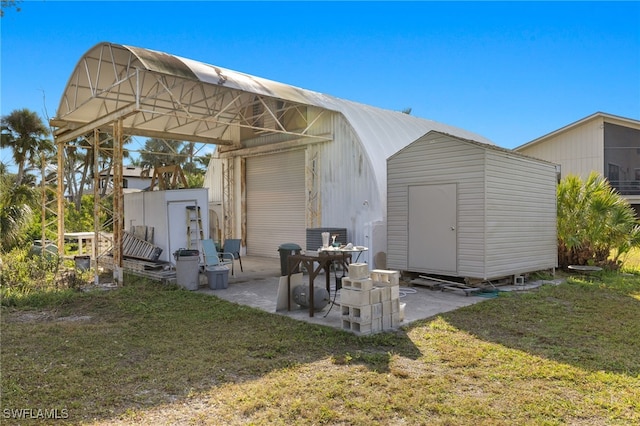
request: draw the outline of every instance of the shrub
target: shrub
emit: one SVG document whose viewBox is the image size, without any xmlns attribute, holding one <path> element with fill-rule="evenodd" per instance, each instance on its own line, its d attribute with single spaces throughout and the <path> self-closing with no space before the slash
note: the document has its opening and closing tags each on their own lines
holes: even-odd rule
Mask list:
<svg viewBox="0 0 640 426">
<path fill-rule="evenodd" d="M 632 248 L 640 246 L 640 226 L 629 203 L 614 190 L 603 177 L 593 171 L 585 181 L 574 175 L 570 175 L 561 181 L 557 188 L 558 230 L 558 260 L 560 267 L 565 268 L 569 265 L 594 265 L 616 270 L 620 265 L 619 258 Z M 617 255 L 612 259 L 608 259 L 612 249 Z"/>
<path fill-rule="evenodd" d="M 0 297 L 4 306 L 21 305 L 37 299 L 45 300 L 52 297 L 56 299 L 60 297 L 69 290 L 74 291 L 83 281 L 74 272 L 61 267 L 59 256 L 52 254 L 44 255 L 33 253 L 29 249 L 17 248 L 2 254 L 0 258 Z"/>
</svg>

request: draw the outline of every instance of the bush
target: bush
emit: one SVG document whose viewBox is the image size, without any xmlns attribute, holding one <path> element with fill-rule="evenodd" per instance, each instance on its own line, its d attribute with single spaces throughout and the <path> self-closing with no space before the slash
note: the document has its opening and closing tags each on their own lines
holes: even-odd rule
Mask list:
<svg viewBox="0 0 640 426">
<path fill-rule="evenodd" d="M 565 269 L 569 265 L 594 265 L 617 270 L 620 266 L 619 258 L 633 248 L 640 246 L 640 226 L 628 201 L 617 193 L 602 176 L 594 172 L 584 182 L 576 175 L 568 176 L 560 182 L 557 189 L 558 229 L 558 264 Z M 613 250 L 617 255 L 612 259 L 608 258 Z"/>
<path fill-rule="evenodd" d="M 2 305 L 9 306 L 29 304 L 29 300 L 52 298 L 59 298 L 67 291 L 76 289 L 82 281 L 73 271 L 62 268 L 58 256 L 52 254 L 44 256 L 32 253 L 29 249 L 16 248 L 7 253 L 2 254 L 0 258 L 0 296 Z"/>
</svg>

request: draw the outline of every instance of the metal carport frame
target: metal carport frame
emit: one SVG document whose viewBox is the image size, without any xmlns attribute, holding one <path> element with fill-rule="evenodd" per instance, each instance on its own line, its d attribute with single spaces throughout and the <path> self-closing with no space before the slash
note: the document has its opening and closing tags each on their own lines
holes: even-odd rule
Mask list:
<svg viewBox="0 0 640 426">
<path fill-rule="evenodd" d="M 100 134 L 109 134 L 114 139 L 111 153 L 113 164 L 113 268 L 114 282 L 123 283 L 123 191 L 122 184 L 124 141 L 127 136 L 138 136 L 213 144 L 226 147 L 226 151 L 240 149 L 240 134 L 248 129 L 256 134 L 275 133 L 290 135 L 292 139 L 308 138 L 316 140 L 331 140 L 309 134 L 309 130 L 313 123 L 307 121 L 306 108 L 314 103 L 306 98 L 306 92 L 296 88 L 160 52 L 110 43 L 100 43 L 88 51 L 78 62 L 64 90 L 56 117 L 50 120 L 58 150 L 58 171 L 65 170 L 64 146 L 79 138 L 86 138 L 93 148 L 94 163 L 100 149 Z M 63 173 L 58 173 L 57 186 L 57 244 L 60 254 L 64 249 L 65 183 Z M 98 240 L 99 190 L 96 177 L 94 181 L 94 231 Z M 294 116 L 307 124 L 302 128 L 288 129 L 284 119 Z M 94 244 L 94 258 L 98 259 L 98 244 Z"/>
</svg>

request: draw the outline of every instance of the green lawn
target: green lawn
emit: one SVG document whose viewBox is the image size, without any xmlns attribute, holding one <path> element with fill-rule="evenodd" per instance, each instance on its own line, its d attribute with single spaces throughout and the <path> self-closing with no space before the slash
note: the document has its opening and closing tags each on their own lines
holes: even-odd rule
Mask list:
<svg viewBox="0 0 640 426">
<path fill-rule="evenodd" d="M 363 337 L 232 304 L 214 297 L 140 281 L 117 290 L 74 293 L 67 297 L 38 298 L 22 307 L 2 307 L 2 375 L 2 424 L 36 423 L 40 420 L 17 421 L 15 415 L 63 417 L 55 424 L 178 424 L 437 425 L 640 425 L 640 275 L 607 274 L 589 281 L 570 278 L 566 284 L 544 287 L 529 293 L 511 293 L 417 323 L 396 332 Z"/>
<path fill-rule="evenodd" d="M 640 249 L 635 248 L 637 249 L 633 249 L 623 257 L 624 263 L 623 268 L 636 271 L 640 271 Z"/>
</svg>

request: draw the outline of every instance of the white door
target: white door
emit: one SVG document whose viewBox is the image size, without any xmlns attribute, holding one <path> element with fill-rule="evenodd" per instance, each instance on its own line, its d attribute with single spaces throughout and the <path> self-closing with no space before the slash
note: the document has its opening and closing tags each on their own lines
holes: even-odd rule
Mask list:
<svg viewBox="0 0 640 426">
<path fill-rule="evenodd" d="M 247 158 L 246 163 L 247 189 L 247 255 L 275 258 L 279 257 L 278 246 L 284 243 L 296 243 L 302 248 L 306 247 L 305 186 L 305 150 L 295 150 L 269 155 Z"/>
<path fill-rule="evenodd" d="M 456 183 L 450 184 L 422 185 L 409 186 L 408 245 L 408 268 L 412 271 L 426 271 L 442 273 L 457 273 L 457 190 Z"/>
<path fill-rule="evenodd" d="M 166 228 L 168 231 L 168 255 L 171 262 L 176 263 L 173 254 L 176 250 L 189 248 L 189 239 L 187 233 L 187 207 L 196 206 L 198 205 L 197 200 L 189 200 L 185 201 L 171 201 L 167 202 L 167 224 Z M 199 249 L 199 247 L 191 247 L 194 249 Z"/>
</svg>

